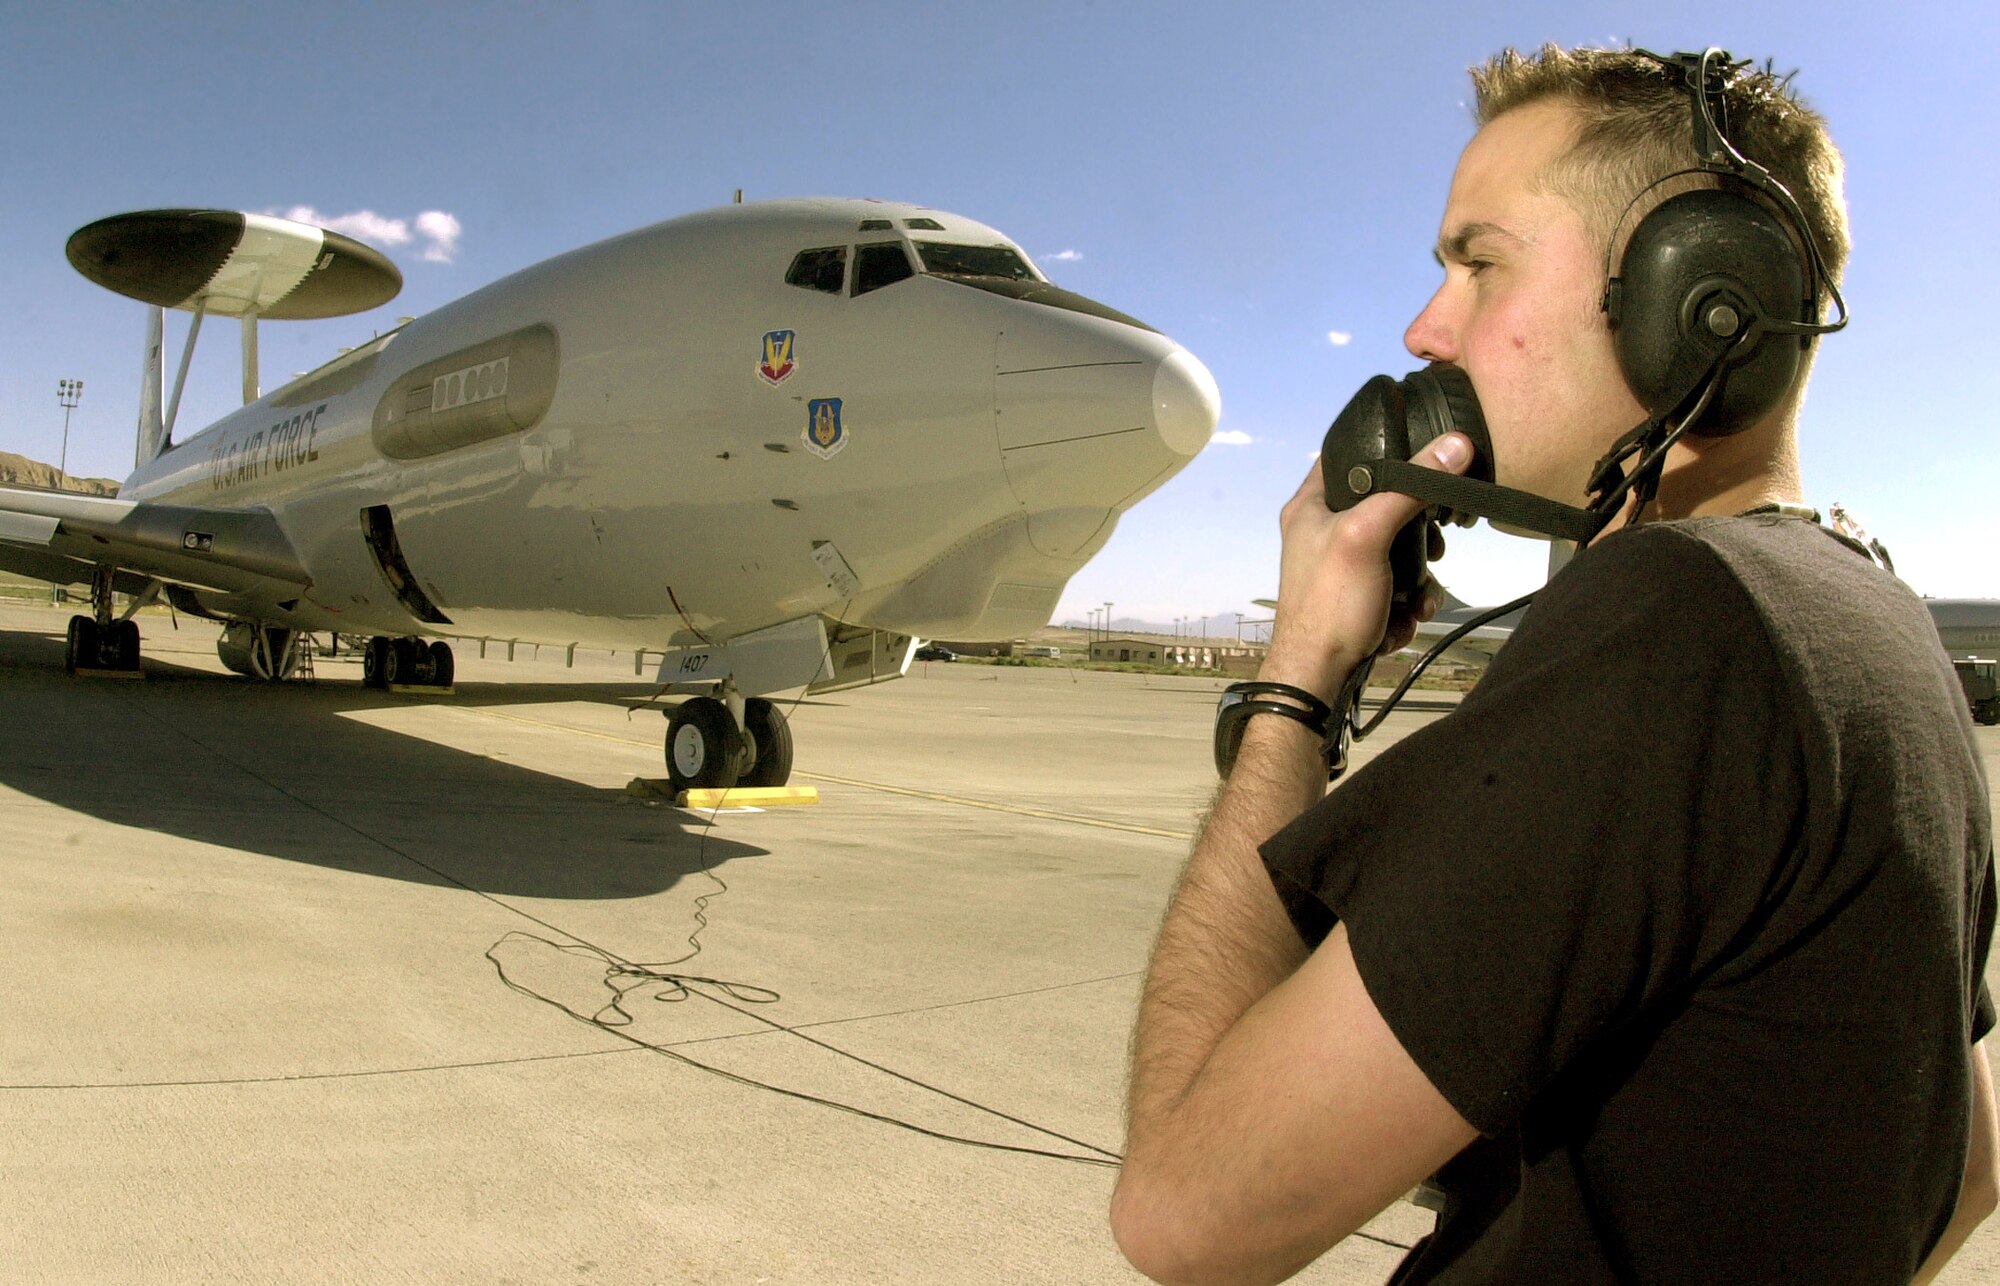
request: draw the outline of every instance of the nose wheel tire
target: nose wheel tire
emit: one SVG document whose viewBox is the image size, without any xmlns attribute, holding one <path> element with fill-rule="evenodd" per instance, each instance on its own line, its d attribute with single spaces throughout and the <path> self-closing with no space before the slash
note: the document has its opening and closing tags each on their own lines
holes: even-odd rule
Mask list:
<svg viewBox="0 0 2000 1286">
<path fill-rule="evenodd" d="M 787 784 L 793 763 L 793 740 L 785 713 L 767 698 L 749 698 L 745 705 L 745 725 L 755 751 L 755 763 L 740 777 L 739 785 L 762 787 L 779 787 Z"/>
<path fill-rule="evenodd" d="M 71 617 L 68 623 L 64 668 L 68 673 L 74 673 L 79 669 L 96 668 L 99 648 L 100 632 L 95 619 L 78 615 Z"/>
<path fill-rule="evenodd" d="M 670 719 L 666 736 L 665 755 L 670 781 L 675 790 L 700 789 L 728 789 L 738 784 L 747 754 L 746 743 L 727 707 L 721 701 L 707 697 L 696 697 L 683 702 Z"/>
<path fill-rule="evenodd" d="M 122 670 L 138 670 L 140 661 L 141 638 L 136 620 L 127 619 L 114 623 L 111 628 L 106 651 L 115 654 L 115 667 Z"/>
<path fill-rule="evenodd" d="M 93 617 L 78 615 L 70 617 L 66 637 L 64 667 L 67 672 L 88 671 L 134 671 L 140 667 L 141 640 L 137 622 L 128 619 L 101 626 Z"/>
</svg>

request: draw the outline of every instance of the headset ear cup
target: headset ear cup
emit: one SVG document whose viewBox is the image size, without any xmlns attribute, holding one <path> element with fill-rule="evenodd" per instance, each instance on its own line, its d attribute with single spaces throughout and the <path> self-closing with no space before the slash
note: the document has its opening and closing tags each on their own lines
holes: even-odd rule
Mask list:
<svg viewBox="0 0 2000 1286">
<path fill-rule="evenodd" d="M 1640 402 L 1655 413 L 1676 390 L 1669 386 L 1678 353 L 1696 327 L 1706 326 L 1716 305 L 1724 304 L 1735 318 L 1734 334 L 1746 328 L 1758 331 L 1733 349 L 1711 407 L 1690 432 L 1719 437 L 1746 429 L 1773 410 L 1796 380 L 1805 345 L 1798 336 L 1764 331 L 1763 323 L 1812 321 L 1804 258 L 1778 216 L 1757 201 L 1734 191 L 1706 189 L 1681 193 L 1661 203 L 1638 223 L 1626 248 L 1608 306 L 1618 361 L 1629 386 Z"/>
</svg>

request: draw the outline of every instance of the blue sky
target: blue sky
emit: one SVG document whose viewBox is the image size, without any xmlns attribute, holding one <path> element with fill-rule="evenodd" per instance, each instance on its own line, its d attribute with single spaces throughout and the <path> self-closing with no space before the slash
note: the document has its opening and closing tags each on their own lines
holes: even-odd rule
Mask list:
<svg viewBox="0 0 2000 1286">
<path fill-rule="evenodd" d="M 1060 4 L 680 4 L 0 6 L 0 282 L 12 303 L 0 326 L 0 448 L 54 462 L 62 444 L 56 380 L 87 381 L 68 444 L 71 473 L 122 477 L 131 461 L 143 309 L 84 282 L 61 253 L 71 231 L 109 213 L 182 204 L 369 217 L 407 276 L 402 296 L 374 314 L 263 328 L 265 384 L 531 262 L 614 233 L 729 200 L 824 194 L 910 199 L 992 223 L 1022 243 L 1059 283 L 1147 320 L 1201 356 L 1221 384 L 1225 437 L 1126 518 L 1110 546 L 1070 584 L 1058 621 L 1110 600 L 1119 619 L 1221 618 L 1276 588 L 1276 510 L 1296 486 L 1329 419 L 1370 374 L 1412 369 L 1399 337 L 1439 277 L 1429 253 L 1454 159 L 1471 132 L 1465 67 L 1506 44 L 1631 42 L 1663 50 L 1713 43 L 1799 71 L 1797 86 L 1829 119 L 1846 156 L 1855 250 L 1845 283 L 1855 322 L 1825 344 L 1802 423 L 1808 500 L 1844 503 L 1891 548 L 1912 587 L 1931 595 L 2000 597 L 1994 398 L 1978 383 L 1994 292 L 1978 258 L 1997 204 L 1991 141 L 2000 134 L 1999 17 L 1991 3 L 1358 5 L 1069 2 Z M 1440 574 L 1463 598 L 1493 602 L 1540 582 L 1545 547 L 1481 530 L 1456 533 Z M 183 435 L 237 402 L 233 326 L 205 339 L 182 410 Z"/>
</svg>

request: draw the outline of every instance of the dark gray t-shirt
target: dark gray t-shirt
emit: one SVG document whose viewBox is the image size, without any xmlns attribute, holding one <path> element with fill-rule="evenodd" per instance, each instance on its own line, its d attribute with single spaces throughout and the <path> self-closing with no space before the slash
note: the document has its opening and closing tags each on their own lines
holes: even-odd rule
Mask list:
<svg viewBox="0 0 2000 1286">
<path fill-rule="evenodd" d="M 1966 707 L 1927 612 L 1904 586 L 1810 522 L 1777 516 L 1664 522 L 1610 535 L 1555 577 L 1460 709 L 1395 744 L 1266 844 L 1262 854 L 1296 927 L 1311 946 L 1343 920 L 1367 991 L 1416 1064 L 1483 1137 L 1440 1176 L 1452 1198 L 1437 1230 L 1398 1273 L 1406 1281 L 1907 1281 L 1949 1221 L 1969 1140 L 1969 1044 L 1994 1022 L 1981 980 L 1994 921 L 1991 821 Z"/>
</svg>

